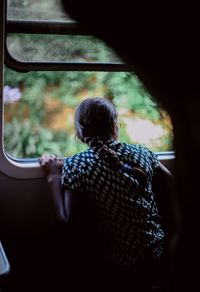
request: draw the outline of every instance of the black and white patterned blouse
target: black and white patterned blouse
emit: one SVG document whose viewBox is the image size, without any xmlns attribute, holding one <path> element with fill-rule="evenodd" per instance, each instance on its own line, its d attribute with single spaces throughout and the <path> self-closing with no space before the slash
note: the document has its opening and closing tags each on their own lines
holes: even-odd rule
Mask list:
<svg viewBox="0 0 200 292">
<path fill-rule="evenodd" d="M 159 257 L 162 252 L 162 245 L 164 234 L 160 224 L 160 219 L 156 205 L 154 201 L 154 195 L 152 191 L 152 177 L 159 163 L 156 155 L 147 148 L 140 145 L 121 143 L 114 141 L 110 141 L 106 144 L 116 151 L 121 161 L 130 166 L 136 166 L 141 168 L 147 175 L 147 181 L 143 187 L 140 186 L 133 173 L 129 173 L 125 168 L 118 170 L 112 168 L 107 161 L 100 159 L 98 153 L 94 151 L 90 148 L 71 157 L 66 158 L 64 163 L 62 175 L 62 186 L 68 189 L 79 189 L 87 193 L 94 207 L 101 224 L 104 231 L 109 255 L 115 262 L 124 265 L 130 265 L 136 261 L 139 257 L 147 248 L 152 250 L 154 257 Z"/>
</svg>

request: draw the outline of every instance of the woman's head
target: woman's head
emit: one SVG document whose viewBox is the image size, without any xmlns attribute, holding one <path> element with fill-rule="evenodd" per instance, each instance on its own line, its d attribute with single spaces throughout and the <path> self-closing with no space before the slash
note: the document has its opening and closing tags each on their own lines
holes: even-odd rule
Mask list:
<svg viewBox="0 0 200 292">
<path fill-rule="evenodd" d="M 85 139 L 88 138 L 92 139 L 97 137 L 104 142 L 111 139 L 117 139 L 117 112 L 115 108 L 111 102 L 104 98 L 96 97 L 88 98 L 82 101 L 77 108 L 75 114 L 75 132 L 77 137 L 83 142 L 85 142 Z"/>
</svg>

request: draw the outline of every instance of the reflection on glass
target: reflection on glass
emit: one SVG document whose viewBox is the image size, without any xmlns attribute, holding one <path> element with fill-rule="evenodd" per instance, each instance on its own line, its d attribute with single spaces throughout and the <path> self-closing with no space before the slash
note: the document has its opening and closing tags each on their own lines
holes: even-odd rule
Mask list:
<svg viewBox="0 0 200 292">
<path fill-rule="evenodd" d="M 109 98 L 115 105 L 119 113 L 119 123 L 120 127 L 119 140 L 124 142 L 139 143 L 147 146 L 155 151 L 165 151 L 172 150 L 172 144 L 173 134 L 171 121 L 166 111 L 158 106 L 135 75 L 127 72 L 35 72 L 21 73 L 5 68 L 4 84 L 4 145 L 6 152 L 15 157 L 20 158 L 38 157 L 45 152 L 51 152 L 57 155 L 66 156 L 73 154 L 84 149 L 84 145 L 76 141 L 74 137 L 74 111 L 79 102 L 86 97 L 99 96 Z"/>
<path fill-rule="evenodd" d="M 60 0 L 23 0 L 25 1 L 19 0 L 7 0 L 7 18 L 10 20 L 39 20 L 60 21 L 71 21 L 70 17 L 63 11 Z"/>
<path fill-rule="evenodd" d="M 68 62 L 103 62 L 112 63 L 116 62 L 120 63 L 119 59 L 110 48 L 107 47 L 103 42 L 96 38 L 92 36 L 68 35 L 46 35 L 14 34 L 10 34 L 7 38 L 7 45 L 8 51 L 13 58 L 19 61 L 24 62 Z"/>
</svg>

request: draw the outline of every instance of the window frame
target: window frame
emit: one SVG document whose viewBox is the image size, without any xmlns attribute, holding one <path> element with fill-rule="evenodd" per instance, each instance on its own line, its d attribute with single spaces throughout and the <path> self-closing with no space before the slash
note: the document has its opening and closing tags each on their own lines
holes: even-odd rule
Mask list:
<svg viewBox="0 0 200 292">
<path fill-rule="evenodd" d="M 57 34 L 61 33 L 82 34 L 87 34 L 78 27 L 77 23 L 73 22 L 66 24 L 64 21 L 63 23 L 44 21 L 46 22 L 37 21 L 33 23 L 32 21 L 14 21 L 8 20 L 6 23 L 6 0 L 2 0 L 3 9 L 0 9 L 0 35 L 2 39 L 0 43 L 0 53 L 2 58 L 0 58 L 0 135 L 0 144 L 1 142 L 0 151 L 0 171 L 6 175 L 18 179 L 28 179 L 43 178 L 44 175 L 39 165 L 37 158 L 26 159 L 28 158 L 21 159 L 15 158 L 4 151 L 4 143 L 3 139 L 4 135 L 4 108 L 3 101 L 4 69 L 4 64 L 17 71 L 42 70 L 48 71 L 55 70 L 80 71 L 131 71 L 127 64 L 106 64 L 65 63 L 61 62 L 57 63 L 30 63 L 17 61 L 10 56 L 5 46 L 6 34 L 11 32 L 30 33 L 35 33 L 35 28 L 41 28 L 40 33 L 52 33 Z M 160 161 L 162 161 L 167 166 L 174 160 L 175 156 L 174 151 L 169 151 L 165 152 L 156 152 Z"/>
<path fill-rule="evenodd" d="M 80 29 L 79 25 L 75 22 L 38 21 L 39 20 L 32 21 L 22 20 L 24 21 L 16 20 L 6 20 L 5 45 L 5 65 L 16 71 L 36 71 L 34 70 L 43 71 L 106 71 L 125 72 L 130 71 L 130 67 L 125 63 L 114 62 L 106 63 L 94 62 L 90 63 L 82 62 L 25 62 L 20 61 L 13 58 L 10 54 L 7 47 L 6 42 L 6 37 L 8 33 L 31 34 L 37 34 L 39 30 L 40 34 L 73 35 L 91 35 L 87 31 Z"/>
</svg>

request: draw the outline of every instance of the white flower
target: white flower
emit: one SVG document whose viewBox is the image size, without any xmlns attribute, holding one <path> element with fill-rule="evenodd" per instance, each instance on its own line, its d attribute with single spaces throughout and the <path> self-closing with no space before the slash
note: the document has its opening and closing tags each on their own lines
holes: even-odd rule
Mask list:
<svg viewBox="0 0 200 292">
<path fill-rule="evenodd" d="M 3 99 L 5 104 L 8 104 L 13 103 L 17 101 L 21 98 L 21 93 L 19 89 L 20 88 L 14 87 L 16 88 L 12 88 L 9 86 L 5 85 L 3 91 Z"/>
</svg>

